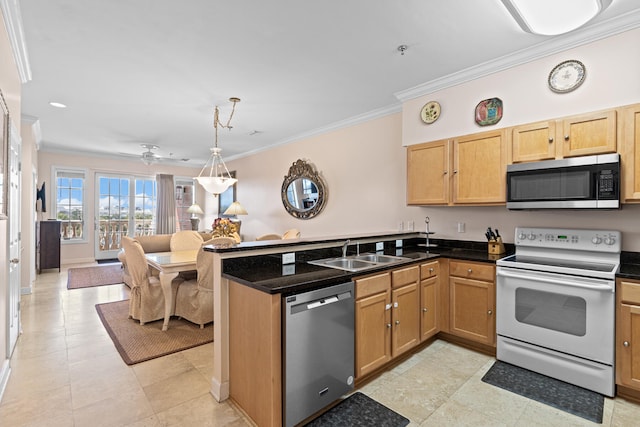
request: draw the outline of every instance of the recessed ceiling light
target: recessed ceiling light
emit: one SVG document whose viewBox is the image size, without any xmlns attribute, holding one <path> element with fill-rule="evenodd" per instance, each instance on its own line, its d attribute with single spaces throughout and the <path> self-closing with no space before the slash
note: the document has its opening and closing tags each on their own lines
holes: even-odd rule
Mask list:
<svg viewBox="0 0 640 427">
<path fill-rule="evenodd" d="M 53 102 L 49 102 L 49 105 L 53 106 L 51 107 L 62 108 L 67 108 L 67 105 L 59 102 L 55 102 L 51 101 Z"/>
<path fill-rule="evenodd" d="M 603 11 L 611 4 L 612 0 L 502 0 L 504 5 L 524 31 L 541 35 L 559 35 L 575 30 L 591 20 Z"/>
</svg>

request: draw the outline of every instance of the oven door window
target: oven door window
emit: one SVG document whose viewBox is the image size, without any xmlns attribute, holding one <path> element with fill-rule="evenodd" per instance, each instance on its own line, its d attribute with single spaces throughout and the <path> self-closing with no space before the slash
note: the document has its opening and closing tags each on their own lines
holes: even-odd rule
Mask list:
<svg viewBox="0 0 640 427">
<path fill-rule="evenodd" d="M 528 288 L 516 288 L 515 293 L 515 317 L 518 322 L 577 336 L 584 336 L 586 332 L 587 315 L 586 310 L 586 301 L 580 297 L 544 291 Z"/>
<path fill-rule="evenodd" d="M 559 170 L 525 171 L 521 172 L 513 172 L 509 174 L 509 201 L 515 202 L 522 201 L 543 201 L 566 200 L 589 200 L 595 198 L 595 189 L 591 177 L 592 173 L 591 170 L 585 167 L 572 167 Z"/>
</svg>

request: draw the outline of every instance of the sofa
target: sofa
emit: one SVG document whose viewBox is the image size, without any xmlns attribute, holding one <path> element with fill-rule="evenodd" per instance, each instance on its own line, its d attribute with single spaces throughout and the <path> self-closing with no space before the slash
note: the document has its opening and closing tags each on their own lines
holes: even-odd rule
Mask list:
<svg viewBox="0 0 640 427">
<path fill-rule="evenodd" d="M 138 241 L 145 253 L 166 252 L 172 251 L 170 245 L 172 234 L 158 234 L 156 235 L 138 236 L 133 239 Z M 132 281 L 126 261 L 124 250 L 121 250 L 117 256 L 123 267 L 123 281 L 127 286 L 132 287 Z M 203 237 L 203 241 L 207 241 L 212 237 L 212 233 L 208 232 L 198 232 Z M 191 277 L 184 277 L 188 280 Z"/>
</svg>

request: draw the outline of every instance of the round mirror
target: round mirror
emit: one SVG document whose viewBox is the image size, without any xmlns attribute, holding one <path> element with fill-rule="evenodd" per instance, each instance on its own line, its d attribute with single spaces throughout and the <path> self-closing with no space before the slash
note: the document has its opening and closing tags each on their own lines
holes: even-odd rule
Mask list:
<svg viewBox="0 0 640 427">
<path fill-rule="evenodd" d="M 284 177 L 281 192 L 282 201 L 285 208 L 289 214 L 297 218 L 304 219 L 308 219 L 313 217 L 320 213 L 326 202 L 326 194 L 324 182 L 315 170 L 312 165 L 302 160 L 298 160 L 289 168 L 289 174 Z"/>
</svg>

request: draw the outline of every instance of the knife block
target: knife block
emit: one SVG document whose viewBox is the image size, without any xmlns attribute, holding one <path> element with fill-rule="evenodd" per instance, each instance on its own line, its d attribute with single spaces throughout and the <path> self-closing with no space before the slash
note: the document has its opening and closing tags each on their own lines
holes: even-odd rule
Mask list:
<svg viewBox="0 0 640 427">
<path fill-rule="evenodd" d="M 490 240 L 488 244 L 488 253 L 491 254 L 497 255 L 505 253 L 505 248 L 501 237 L 498 237 L 498 238 L 494 240 Z"/>
</svg>

